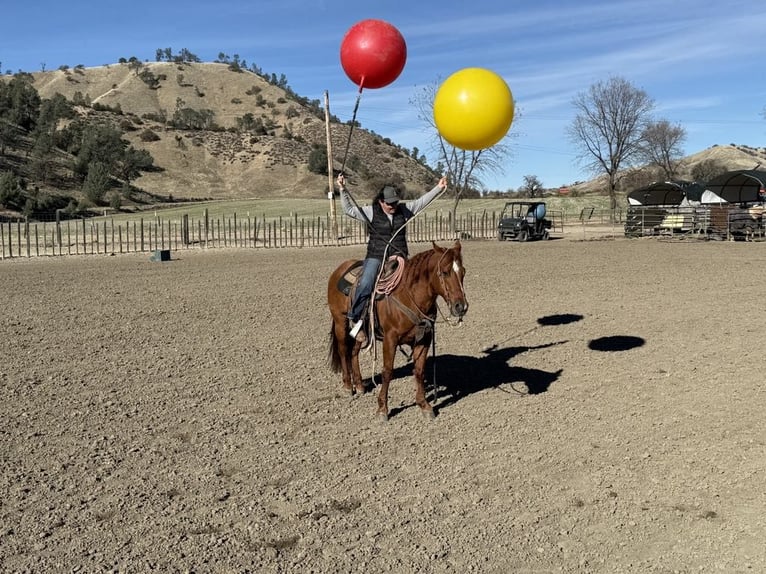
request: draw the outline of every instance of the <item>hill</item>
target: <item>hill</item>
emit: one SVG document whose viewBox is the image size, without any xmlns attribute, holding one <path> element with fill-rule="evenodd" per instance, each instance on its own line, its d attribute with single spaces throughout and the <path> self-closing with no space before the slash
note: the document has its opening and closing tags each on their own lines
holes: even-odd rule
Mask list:
<svg viewBox="0 0 766 574">
<path fill-rule="evenodd" d="M 730 144 L 714 146 L 687 156 L 680 160 L 676 179 L 691 181 L 707 181 L 714 175 L 730 170 L 753 169 L 757 166 L 766 166 L 766 148 L 756 148 L 745 145 Z M 625 192 L 656 181 L 663 178 L 655 171 L 648 167 L 626 170 L 620 186 Z M 571 189 L 581 194 L 605 192 L 608 185 L 606 176 L 600 176 L 591 180 L 574 184 Z"/>
<path fill-rule="evenodd" d="M 32 74 L 34 88 L 44 100 L 60 94 L 70 101 L 87 103 L 76 108 L 80 115 L 96 121 L 109 121 L 122 129 L 126 140 L 136 148 L 150 151 L 157 169 L 144 173 L 132 183 L 152 196 L 179 199 L 218 199 L 264 197 L 324 197 L 328 190 L 328 177 L 309 171 L 309 156 L 313 148 L 328 143 L 323 103 L 319 100 L 309 101 L 251 71 L 234 69 L 225 63 L 192 63 L 154 62 L 135 65 L 124 63 L 92 68 L 62 69 Z M 412 193 L 418 193 L 434 184 L 436 176 L 430 168 L 411 156 L 410 151 L 358 126 L 354 128 L 347 155 L 346 148 L 351 127 L 332 116 L 330 123 L 331 144 L 336 170 L 346 158 L 346 170 L 362 189 L 370 192 L 383 179 L 395 179 Z M 213 129 L 174 129 L 166 122 L 179 110 L 191 110 L 212 117 Z M 158 136 L 155 141 L 143 141 L 147 130 Z M 241 129 L 242 121 L 247 121 L 257 129 Z"/>
</svg>

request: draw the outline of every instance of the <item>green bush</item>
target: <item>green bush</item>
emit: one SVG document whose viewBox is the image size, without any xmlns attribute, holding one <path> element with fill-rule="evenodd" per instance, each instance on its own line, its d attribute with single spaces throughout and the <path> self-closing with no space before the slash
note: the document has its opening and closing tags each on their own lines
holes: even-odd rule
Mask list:
<svg viewBox="0 0 766 574">
<path fill-rule="evenodd" d="M 328 175 L 328 163 L 327 150 L 325 146 L 316 145 L 310 152 L 308 160 L 308 168 L 310 172 L 317 174 L 324 175 Z"/>
</svg>

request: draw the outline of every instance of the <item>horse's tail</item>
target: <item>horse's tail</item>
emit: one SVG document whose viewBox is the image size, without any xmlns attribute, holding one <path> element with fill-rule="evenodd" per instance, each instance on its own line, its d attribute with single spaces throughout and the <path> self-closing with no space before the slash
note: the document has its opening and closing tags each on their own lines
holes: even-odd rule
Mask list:
<svg viewBox="0 0 766 574">
<path fill-rule="evenodd" d="M 332 371 L 338 373 L 342 371 L 341 359 L 338 347 L 338 343 L 335 331 L 335 327 L 334 322 L 332 323 L 329 335 L 329 349 L 328 362 Z"/>
</svg>

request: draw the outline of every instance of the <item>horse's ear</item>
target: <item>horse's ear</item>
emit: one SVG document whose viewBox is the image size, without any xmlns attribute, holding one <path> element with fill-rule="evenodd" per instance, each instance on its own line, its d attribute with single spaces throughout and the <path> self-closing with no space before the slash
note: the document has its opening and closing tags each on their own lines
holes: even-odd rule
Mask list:
<svg viewBox="0 0 766 574">
<path fill-rule="evenodd" d="M 461 251 L 461 247 L 462 247 L 461 243 L 459 239 L 456 239 L 453 245 L 452 249 L 453 249 L 459 254 Z"/>
<path fill-rule="evenodd" d="M 432 243 L 434 251 L 441 253 L 445 251 L 446 249 L 441 247 L 438 245 L 437 245 L 435 241 L 432 241 Z"/>
</svg>

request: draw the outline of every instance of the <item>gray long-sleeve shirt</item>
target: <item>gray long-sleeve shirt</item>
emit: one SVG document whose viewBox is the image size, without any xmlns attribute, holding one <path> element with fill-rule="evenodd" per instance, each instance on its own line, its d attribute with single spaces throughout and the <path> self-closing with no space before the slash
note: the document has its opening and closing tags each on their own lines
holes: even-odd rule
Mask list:
<svg viewBox="0 0 766 574">
<path fill-rule="evenodd" d="M 349 197 L 346 189 L 342 188 L 340 192 L 341 205 L 347 216 L 360 221 L 371 221 L 373 214 L 373 210 L 372 205 L 368 205 L 357 207 Z M 403 202 L 406 207 L 414 214 L 420 212 L 438 196 L 442 189 L 438 184 L 431 190 L 417 199 Z M 389 218 L 393 217 L 389 214 Z"/>
</svg>

